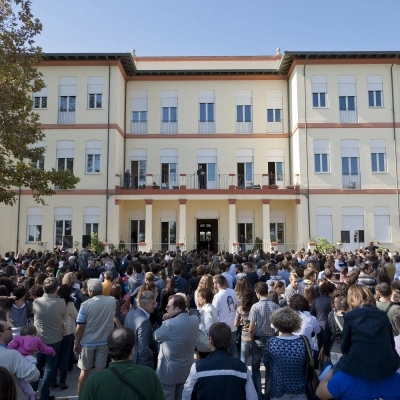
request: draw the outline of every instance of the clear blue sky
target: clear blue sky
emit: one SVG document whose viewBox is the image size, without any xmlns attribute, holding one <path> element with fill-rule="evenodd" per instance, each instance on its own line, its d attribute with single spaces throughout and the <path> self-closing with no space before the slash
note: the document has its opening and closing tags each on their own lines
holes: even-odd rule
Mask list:
<svg viewBox="0 0 400 400">
<path fill-rule="evenodd" d="M 400 31 L 399 26 L 400 0 L 289 0 L 283 1 L 261 0 L 140 0 L 70 0 L 62 2 L 58 0 L 33 0 L 33 14 L 43 22 L 43 30 L 36 42 L 47 52 L 129 52 L 134 48 L 138 56 L 195 55 L 273 55 L 278 46 L 282 51 L 289 50 L 308 50 L 313 51 L 348 50 L 400 50 Z"/>
</svg>

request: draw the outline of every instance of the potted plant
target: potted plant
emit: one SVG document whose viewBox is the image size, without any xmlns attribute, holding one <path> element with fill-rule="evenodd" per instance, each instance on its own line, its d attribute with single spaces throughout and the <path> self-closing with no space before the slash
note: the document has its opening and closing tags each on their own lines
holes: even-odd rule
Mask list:
<svg viewBox="0 0 400 400">
<path fill-rule="evenodd" d="M 253 186 L 253 189 L 261 189 L 261 186 L 258 184 L 257 184 Z"/>
<path fill-rule="evenodd" d="M 158 183 L 154 182 L 153 183 L 152 188 L 155 189 L 160 189 L 160 186 L 156 184 Z"/>
<path fill-rule="evenodd" d="M 139 185 L 138 188 L 141 189 L 145 189 L 146 187 L 146 185 L 142 184 L 144 185 Z"/>
</svg>

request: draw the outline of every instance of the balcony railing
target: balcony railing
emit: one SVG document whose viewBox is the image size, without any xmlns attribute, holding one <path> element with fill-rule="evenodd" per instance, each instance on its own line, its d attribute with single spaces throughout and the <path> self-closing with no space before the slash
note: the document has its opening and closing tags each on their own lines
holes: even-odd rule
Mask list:
<svg viewBox="0 0 400 400">
<path fill-rule="evenodd" d="M 125 188 L 134 189 L 145 189 L 146 187 L 146 176 L 144 175 L 136 175 L 130 176 L 130 180 L 129 178 L 128 180 L 124 174 L 121 178 L 121 187 Z"/>
<path fill-rule="evenodd" d="M 358 122 L 357 117 L 357 111 L 355 110 L 340 110 L 340 123 L 356 123 Z"/>
<path fill-rule="evenodd" d="M 252 122 L 236 122 L 236 133 L 253 133 L 253 126 Z"/>
<path fill-rule="evenodd" d="M 213 122 L 199 122 L 199 127 L 198 125 L 199 133 L 202 134 L 211 134 L 215 133 L 215 123 Z"/>
<path fill-rule="evenodd" d="M 135 122 L 131 121 L 131 134 L 147 134 L 147 122 Z"/>
<path fill-rule="evenodd" d="M 298 244 L 296 243 L 280 243 L 276 244 L 271 242 L 264 242 L 262 243 L 246 243 L 242 244 L 238 243 L 233 245 L 231 251 L 234 253 L 242 252 L 243 253 L 252 253 L 258 250 L 262 250 L 266 252 L 270 252 L 273 249 L 274 252 L 284 252 L 293 250 L 297 250 L 305 246 L 303 243 Z"/>
<path fill-rule="evenodd" d="M 58 115 L 58 124 L 74 124 L 75 122 L 76 115 L 76 111 L 63 111 L 59 110 Z"/>
<path fill-rule="evenodd" d="M 361 174 L 354 174 L 350 175 L 342 175 L 342 188 L 345 189 L 361 189 Z"/>
<path fill-rule="evenodd" d="M 162 122 L 161 125 L 161 133 L 166 134 L 174 134 L 178 133 L 178 123 L 176 122 Z"/>
<path fill-rule="evenodd" d="M 283 122 L 267 122 L 267 133 L 282 133 L 283 131 Z"/>
</svg>

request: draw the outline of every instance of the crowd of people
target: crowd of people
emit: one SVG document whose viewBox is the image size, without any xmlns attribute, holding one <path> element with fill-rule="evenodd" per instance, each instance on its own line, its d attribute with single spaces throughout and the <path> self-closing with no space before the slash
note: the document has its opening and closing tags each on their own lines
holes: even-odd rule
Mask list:
<svg viewBox="0 0 400 400">
<path fill-rule="evenodd" d="M 256 251 L 250 253 L 206 252 L 158 251 L 96 254 L 87 248 L 71 253 L 59 249 L 43 253 L 29 250 L 24 254 L 6 253 L 0 260 L 0 400 L 53 400 L 52 388 L 68 389 L 68 373 L 76 362 L 80 371 L 78 382 L 79 400 L 102 400 L 117 396 L 121 399 L 243 399 L 304 400 L 308 398 L 307 366 L 310 360 L 318 372 L 328 369 L 317 390 L 319 399 L 400 399 L 400 255 L 370 244 L 367 248 L 345 253 L 335 250 L 329 253 L 302 249 L 285 253 Z M 265 384 L 261 378 L 261 363 L 265 366 Z"/>
</svg>

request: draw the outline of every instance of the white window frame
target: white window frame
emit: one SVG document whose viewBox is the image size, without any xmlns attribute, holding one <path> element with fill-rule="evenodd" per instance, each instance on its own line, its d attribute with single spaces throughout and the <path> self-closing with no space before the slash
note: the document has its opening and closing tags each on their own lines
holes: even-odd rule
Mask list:
<svg viewBox="0 0 400 400">
<path fill-rule="evenodd" d="M 386 141 L 384 140 L 371 140 L 370 143 L 371 165 L 371 173 L 374 174 L 380 174 L 387 173 L 387 166 L 386 145 Z M 379 154 L 383 154 L 383 162 L 384 160 L 383 170 L 380 170 L 379 165 Z M 376 159 L 376 163 L 377 169 L 375 172 L 373 169 L 372 158 L 375 157 Z"/>
<path fill-rule="evenodd" d="M 27 213 L 26 238 L 26 243 L 36 243 L 42 241 L 43 235 L 43 209 L 39 207 L 30 207 L 27 209 Z M 33 233 L 33 240 L 29 240 L 30 233 L 31 229 Z M 38 231 L 38 227 L 40 227 L 39 233 Z"/>
<path fill-rule="evenodd" d="M 316 139 L 318 140 L 314 140 L 313 144 L 314 164 L 314 173 L 317 174 L 325 174 L 330 173 L 330 162 L 329 145 L 329 141 L 327 140 L 322 140 Z M 322 155 L 327 155 L 327 169 L 325 172 L 323 169 Z M 320 171 L 317 171 L 316 167 L 315 158 L 317 156 L 319 156 L 321 169 Z"/>
<path fill-rule="evenodd" d="M 267 109 L 267 122 L 282 122 L 282 109 Z M 268 111 L 271 110 L 272 110 L 273 118 L 273 120 L 271 121 L 268 120 Z M 278 121 L 276 118 L 276 113 L 277 115 L 276 111 L 279 110 L 280 112 L 280 118 Z"/>
<path fill-rule="evenodd" d="M 101 172 L 101 154 L 86 154 L 86 169 L 85 173 L 88 174 L 100 174 Z M 93 171 L 89 171 L 89 159 L 92 158 L 92 165 Z M 96 162 L 96 158 L 98 158 L 99 169 L 97 172 L 95 169 Z"/>
<path fill-rule="evenodd" d="M 368 75 L 367 79 L 368 101 L 368 107 L 371 108 L 383 108 L 384 106 L 383 91 L 383 79 L 382 75 Z M 381 98 L 381 105 L 376 105 L 376 96 L 377 92 L 380 92 Z M 371 91 L 373 94 L 373 104 L 371 105 L 369 101 L 369 95 Z"/>
<path fill-rule="evenodd" d="M 328 103 L 327 82 L 327 76 L 323 75 L 315 75 L 311 77 L 311 92 L 312 96 L 311 100 L 312 104 L 312 108 L 328 108 Z M 321 106 L 321 94 L 325 94 L 325 106 Z M 314 94 L 316 94 L 318 98 L 318 104 L 314 106 Z"/>
<path fill-rule="evenodd" d="M 103 94 L 101 93 L 88 93 L 88 109 L 92 110 L 93 109 L 102 109 L 103 99 Z M 94 105 L 95 106 L 91 107 L 90 101 L 91 103 L 91 96 L 94 96 Z M 100 105 L 99 107 L 98 105 L 98 101 L 97 96 L 101 96 Z"/>
<path fill-rule="evenodd" d="M 44 80 L 45 86 L 39 92 L 33 93 L 33 108 L 36 109 L 47 109 L 48 107 L 48 94 L 47 90 L 48 84 L 48 78 L 46 77 L 42 77 L 43 82 Z M 36 107 L 36 99 L 39 99 L 39 107 Z M 43 108 L 43 101 L 45 98 L 46 104 L 45 108 L 44 106 Z"/>
</svg>

